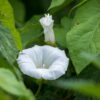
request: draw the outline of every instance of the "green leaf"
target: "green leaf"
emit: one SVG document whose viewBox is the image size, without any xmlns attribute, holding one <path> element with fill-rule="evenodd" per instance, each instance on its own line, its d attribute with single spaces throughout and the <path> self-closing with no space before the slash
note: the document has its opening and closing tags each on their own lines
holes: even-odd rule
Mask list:
<svg viewBox="0 0 100 100">
<path fill-rule="evenodd" d="M 21 79 L 22 79 L 21 76 L 21 74 L 17 68 L 16 66 L 15 68 L 15 62 L 17 58 L 18 52 L 18 51 L 15 45 L 11 34 L 10 35 L 10 31 L 6 28 L 5 28 L 0 25 L 0 69 L 1 67 L 9 69 L 15 73 L 15 76 L 16 74 L 18 78 Z"/>
<path fill-rule="evenodd" d="M 100 39 L 100 33 L 99 35 L 100 30 L 100 26 L 99 23 L 100 25 L 99 19 L 100 15 L 98 11 L 100 10 L 99 6 L 98 8 L 98 4 L 96 7 L 95 4 L 97 1 L 98 0 L 93 1 L 95 0 L 89 0 L 92 2 L 88 2 L 81 7 L 85 9 L 82 9 L 80 12 L 80 17 L 78 17 L 79 19 L 77 20 L 80 20 L 76 22 L 72 28 L 67 34 L 67 44 L 69 51 L 71 59 L 75 67 L 77 73 L 80 73 L 89 63 L 90 65 L 90 61 L 85 59 L 86 58 L 82 57 L 81 53 L 84 52 L 97 55 L 98 54 L 100 53 L 100 41 L 99 37 Z M 93 14 L 92 12 L 92 8 L 90 6 L 94 7 L 93 8 Z M 87 4 L 90 7 L 86 7 Z M 81 13 L 83 13 L 84 11 L 83 17 Z M 87 13 L 87 9 L 89 9 L 88 11 Z M 94 13 L 95 11 L 96 15 Z M 86 10 L 86 15 L 85 13 Z"/>
<path fill-rule="evenodd" d="M 76 91 L 81 93 L 87 95 L 98 97 L 100 98 L 100 91 L 99 93 L 100 89 L 100 84 L 95 83 L 95 82 L 83 80 L 72 80 L 64 81 L 66 80 L 62 80 L 60 81 L 56 81 L 54 85 L 57 84 L 55 85 L 64 89 L 68 89 Z"/>
<path fill-rule="evenodd" d="M 9 1 L 11 4 L 13 8 L 14 12 L 15 20 L 18 22 L 24 22 L 25 18 L 25 7 L 23 3 L 22 4 L 21 0 L 9 0 Z"/>
<path fill-rule="evenodd" d="M 83 52 L 92 53 L 90 54 L 95 54 L 95 55 L 100 53 L 100 41 L 99 37 L 100 39 L 100 33 L 99 35 L 100 29 L 100 25 L 99 27 L 100 22 L 98 21 L 100 16 L 100 14 L 97 15 L 92 18 L 91 18 L 86 22 L 76 26 L 75 25 L 69 33 L 68 31 L 67 38 L 67 43 L 70 55 L 73 63 L 75 67 L 77 73 L 80 73 L 90 62 L 90 61 L 86 59 L 83 57 L 82 57 L 81 53 Z"/>
<path fill-rule="evenodd" d="M 0 68 L 0 88 L 9 93 L 13 95 L 20 96 L 26 98 L 28 99 L 26 100 L 34 100 L 34 96 L 33 98 L 32 95 L 29 90 L 26 89 L 23 83 L 17 80 L 13 73 L 9 70 L 2 68 Z"/>
<path fill-rule="evenodd" d="M 65 0 L 52 0 L 51 4 L 49 8 L 50 9 L 51 9 L 58 6 L 63 4 Z"/>
<path fill-rule="evenodd" d="M 25 92 L 25 88 L 23 87 L 22 83 L 17 81 L 16 77 L 14 75 L 11 71 L 6 69 L 0 68 L 0 86 L 1 88 L 9 93 L 16 95 L 19 95 L 17 96 L 22 95 L 20 96 L 25 95 L 24 92 Z"/>
<path fill-rule="evenodd" d="M 41 30 L 42 32 L 42 28 L 39 22 L 39 18 L 41 17 L 35 16 L 33 17 L 21 28 L 18 30 L 21 32 L 21 36 L 24 48 L 30 41 L 31 41 L 41 36 L 42 35 Z"/>
<path fill-rule="evenodd" d="M 65 29 L 63 28 L 54 28 L 55 36 L 57 44 L 58 44 L 63 47 L 66 47 L 66 33 L 67 33 Z"/>
<path fill-rule="evenodd" d="M 48 9 L 50 14 L 51 13 L 52 14 L 58 13 L 61 14 L 63 12 L 64 13 L 63 11 L 64 11 L 63 9 L 65 8 L 67 9 L 66 7 L 70 8 L 68 7 L 71 4 L 71 2 L 73 2 L 74 0 L 52 0 L 50 7 Z M 65 10 L 65 13 L 66 13 L 66 10 Z M 62 12 L 61 12 L 62 11 Z"/>
<path fill-rule="evenodd" d="M 54 28 L 54 31 L 57 44 L 58 44 L 62 47 L 66 48 L 67 47 L 66 44 L 67 46 L 66 41 L 66 35 L 69 30 L 70 30 L 71 24 L 71 19 L 66 17 L 63 17 L 61 21 L 61 26 L 58 26 Z"/>
<path fill-rule="evenodd" d="M 70 30 L 72 22 L 72 19 L 68 17 L 63 17 L 61 20 L 61 24 L 63 28 L 66 28 L 64 29 L 68 32 Z"/>
<path fill-rule="evenodd" d="M 0 0 L 0 19 L 1 25 L 2 23 L 5 27 L 9 28 L 14 39 L 14 41 L 16 45 L 18 48 L 18 49 L 22 49 L 21 41 L 20 36 L 18 31 L 16 30 L 15 25 L 14 19 L 13 12 L 12 8 L 9 3 L 8 0 Z"/>
<path fill-rule="evenodd" d="M 14 43 L 14 41 L 12 37 L 11 32 L 7 29 L 3 27 L 0 25 L 0 52 L 3 56 L 4 57 L 5 57 L 10 64 L 14 64 L 13 63 L 16 59 L 17 55 L 17 51 L 18 52 L 16 47 Z"/>
<path fill-rule="evenodd" d="M 100 59 L 99 55 L 95 55 L 84 52 L 80 54 L 82 55 L 82 56 L 93 64 L 97 67 L 100 68 Z"/>
<path fill-rule="evenodd" d="M 2 91 L 0 91 L 0 100 L 12 100 L 10 96 Z"/>
<path fill-rule="evenodd" d="M 92 97 L 81 95 L 83 94 L 78 93 L 74 95 L 76 96 L 75 97 L 74 100 L 91 100 L 91 98 Z M 99 100 L 95 98 L 94 98 L 92 100 Z"/>
<path fill-rule="evenodd" d="M 1 51 L 0 53 L 0 68 L 2 66 L 6 68 L 10 68 L 11 66 L 10 65 L 4 57 L 3 58 Z"/>
<path fill-rule="evenodd" d="M 91 64 L 83 70 L 78 76 L 79 77 L 75 76 L 79 79 L 90 80 L 91 80 L 95 82 L 100 84 L 100 77 L 99 79 L 100 75 L 100 70 L 96 67 L 92 65 L 94 64 Z M 75 98 L 76 96 L 75 100 L 100 100 L 100 98 L 97 99 L 97 98 L 93 96 L 94 97 L 83 95 L 85 94 L 82 94 L 75 92 Z"/>
<path fill-rule="evenodd" d="M 82 23 L 86 21 L 93 16 L 98 14 L 99 12 L 100 14 L 100 1 L 98 0 L 87 0 L 87 2 L 82 5 L 81 6 L 77 8 L 73 22 L 73 25 L 76 25 Z M 82 0 L 84 1 L 86 0 Z"/>
</svg>

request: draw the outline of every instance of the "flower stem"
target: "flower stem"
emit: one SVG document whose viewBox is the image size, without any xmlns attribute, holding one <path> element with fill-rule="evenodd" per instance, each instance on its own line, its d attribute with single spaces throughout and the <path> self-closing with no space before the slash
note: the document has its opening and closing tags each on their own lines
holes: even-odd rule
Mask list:
<svg viewBox="0 0 100 100">
<path fill-rule="evenodd" d="M 35 94 L 35 96 L 39 96 L 37 95 L 39 94 L 42 87 L 42 81 L 41 81 L 37 90 Z"/>
</svg>

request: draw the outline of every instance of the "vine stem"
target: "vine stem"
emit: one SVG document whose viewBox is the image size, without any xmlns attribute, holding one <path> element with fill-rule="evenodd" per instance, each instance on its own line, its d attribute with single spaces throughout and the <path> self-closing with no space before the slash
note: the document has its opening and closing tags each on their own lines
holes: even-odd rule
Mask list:
<svg viewBox="0 0 100 100">
<path fill-rule="evenodd" d="M 42 87 L 42 81 L 41 81 L 37 90 L 35 94 L 35 96 L 39 96 L 37 95 L 39 94 Z"/>
<path fill-rule="evenodd" d="M 77 8 L 87 2 L 89 0 L 84 0 L 72 8 L 69 12 L 68 16 L 70 16 L 73 10 Z"/>
</svg>

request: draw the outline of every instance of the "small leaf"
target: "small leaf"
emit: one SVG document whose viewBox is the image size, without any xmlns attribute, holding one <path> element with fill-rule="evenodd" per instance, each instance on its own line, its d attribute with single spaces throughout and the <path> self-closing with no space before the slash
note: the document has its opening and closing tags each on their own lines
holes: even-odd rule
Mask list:
<svg viewBox="0 0 100 100">
<path fill-rule="evenodd" d="M 60 11 L 64 9 L 64 8 L 68 9 L 65 7 L 68 7 L 71 3 L 72 2 L 75 0 L 52 0 L 50 7 L 48 8 L 49 12 L 49 13 L 54 14 L 59 12 L 59 14 L 63 13 Z M 65 12 L 66 14 L 66 9 Z"/>
<path fill-rule="evenodd" d="M 49 8 L 50 9 L 51 9 L 58 6 L 63 4 L 65 0 L 52 0 L 51 4 Z"/>
</svg>

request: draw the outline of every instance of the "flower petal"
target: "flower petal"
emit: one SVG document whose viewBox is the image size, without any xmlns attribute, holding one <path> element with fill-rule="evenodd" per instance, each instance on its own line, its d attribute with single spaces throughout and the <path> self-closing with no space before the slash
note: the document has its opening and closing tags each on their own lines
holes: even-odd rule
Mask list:
<svg viewBox="0 0 100 100">
<path fill-rule="evenodd" d="M 30 57 L 33 61 L 38 69 L 39 68 L 40 68 L 42 64 L 43 56 L 42 49 L 41 51 L 41 46 L 39 46 L 35 45 L 34 47 L 27 49 L 23 50 L 22 52 L 30 56 Z"/>
<path fill-rule="evenodd" d="M 48 65 L 49 66 L 51 66 L 56 60 L 60 60 L 56 63 L 60 62 L 58 63 L 62 62 L 62 63 L 65 62 L 67 63 L 67 67 L 68 65 L 68 58 L 66 56 L 64 51 L 57 48 L 56 48 L 49 46 L 45 45 L 47 46 L 43 46 L 43 53 L 44 57 L 43 55 L 44 61 L 44 63 Z M 65 64 L 66 63 L 64 63 L 64 64 Z"/>
</svg>

